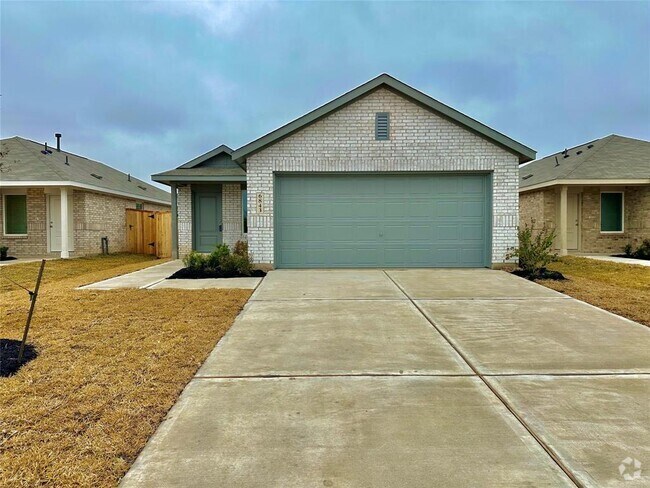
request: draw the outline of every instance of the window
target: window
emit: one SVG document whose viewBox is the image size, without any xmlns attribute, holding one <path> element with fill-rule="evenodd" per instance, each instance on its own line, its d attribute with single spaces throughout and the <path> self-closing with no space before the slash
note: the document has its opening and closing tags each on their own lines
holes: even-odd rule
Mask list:
<svg viewBox="0 0 650 488">
<path fill-rule="evenodd" d="M 248 231 L 247 224 L 247 191 L 246 189 L 242 189 L 242 210 L 243 228 L 243 232 L 245 235 Z"/>
<path fill-rule="evenodd" d="M 623 232 L 624 227 L 623 216 L 624 207 L 623 200 L 623 192 L 601 192 L 601 232 Z"/>
<path fill-rule="evenodd" d="M 4 235 L 27 235 L 27 208 L 26 195 L 4 195 Z"/>
<path fill-rule="evenodd" d="M 385 112 L 376 113 L 375 126 L 375 140 L 389 140 L 389 113 Z"/>
<path fill-rule="evenodd" d="M 144 205 L 143 202 L 136 202 L 136 209 L 138 210 L 142 210 L 144 209 Z"/>
</svg>

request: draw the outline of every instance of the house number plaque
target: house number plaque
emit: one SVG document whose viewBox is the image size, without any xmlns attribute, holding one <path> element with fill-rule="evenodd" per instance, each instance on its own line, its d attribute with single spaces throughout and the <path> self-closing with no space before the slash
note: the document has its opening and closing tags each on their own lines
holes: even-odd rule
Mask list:
<svg viewBox="0 0 650 488">
<path fill-rule="evenodd" d="M 263 213 L 264 209 L 264 194 L 260 192 L 256 194 L 256 212 L 259 213 Z"/>
</svg>

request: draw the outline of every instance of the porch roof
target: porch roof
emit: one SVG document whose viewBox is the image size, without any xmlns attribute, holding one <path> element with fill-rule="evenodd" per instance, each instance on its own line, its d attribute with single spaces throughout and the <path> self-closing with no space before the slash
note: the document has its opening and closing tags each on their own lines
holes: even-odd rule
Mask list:
<svg viewBox="0 0 650 488">
<path fill-rule="evenodd" d="M 232 160 L 232 151 L 228 146 L 222 145 L 181 165 L 174 169 L 152 175 L 152 180 L 158 182 L 169 184 L 178 182 L 182 183 L 201 182 L 199 183 L 214 182 L 246 182 L 246 173 L 242 166 Z"/>
</svg>

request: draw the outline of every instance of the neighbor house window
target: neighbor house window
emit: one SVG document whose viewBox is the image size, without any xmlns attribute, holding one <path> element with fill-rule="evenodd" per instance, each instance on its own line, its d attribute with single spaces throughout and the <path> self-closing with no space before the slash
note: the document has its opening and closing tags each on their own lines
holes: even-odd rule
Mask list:
<svg viewBox="0 0 650 488">
<path fill-rule="evenodd" d="M 27 235 L 27 208 L 26 195 L 4 195 L 4 233 L 7 235 Z"/>
<path fill-rule="evenodd" d="M 601 232 L 623 232 L 624 226 L 624 219 L 623 215 L 624 209 L 623 192 L 603 192 L 601 195 Z"/>
<path fill-rule="evenodd" d="M 243 232 L 245 235 L 248 231 L 247 222 L 247 190 L 243 189 L 242 192 L 242 218 Z"/>
<path fill-rule="evenodd" d="M 136 202 L 136 209 L 139 210 L 143 210 L 144 208 L 144 204 L 141 202 Z"/>
</svg>

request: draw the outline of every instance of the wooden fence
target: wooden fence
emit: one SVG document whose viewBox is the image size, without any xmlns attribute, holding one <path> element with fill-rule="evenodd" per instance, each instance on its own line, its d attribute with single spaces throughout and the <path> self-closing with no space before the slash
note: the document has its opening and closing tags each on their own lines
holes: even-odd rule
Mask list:
<svg viewBox="0 0 650 488">
<path fill-rule="evenodd" d="M 155 255 L 159 258 L 166 258 L 171 256 L 171 212 L 167 211 L 151 211 L 131 209 L 126 209 L 127 238 L 127 249 L 130 253 Z"/>
</svg>

